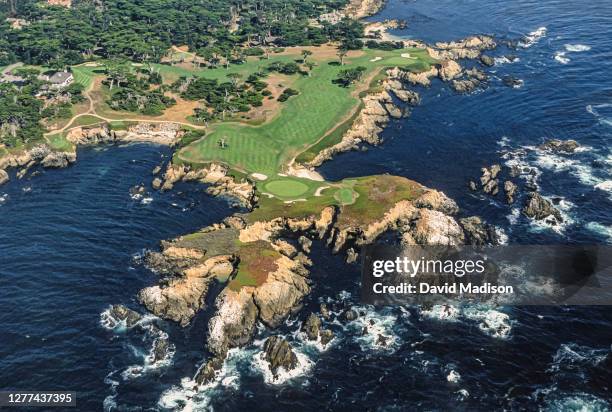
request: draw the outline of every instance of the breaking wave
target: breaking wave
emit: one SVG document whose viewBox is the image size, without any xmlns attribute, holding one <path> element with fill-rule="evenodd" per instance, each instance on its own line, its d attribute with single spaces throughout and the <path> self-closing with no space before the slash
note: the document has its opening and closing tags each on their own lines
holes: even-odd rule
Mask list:
<svg viewBox="0 0 612 412">
<path fill-rule="evenodd" d="M 536 44 L 540 39 L 544 38 L 547 34 L 547 27 L 540 27 L 536 30 L 535 30 L 524 36 L 522 40 L 518 44 L 518 46 L 524 48 L 528 48 Z"/>
</svg>

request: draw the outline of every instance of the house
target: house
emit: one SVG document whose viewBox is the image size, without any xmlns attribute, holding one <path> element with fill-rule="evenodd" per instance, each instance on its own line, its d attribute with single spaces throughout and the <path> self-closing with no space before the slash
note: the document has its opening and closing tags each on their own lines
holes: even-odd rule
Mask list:
<svg viewBox="0 0 612 412">
<path fill-rule="evenodd" d="M 57 72 L 50 76 L 41 76 L 40 79 L 46 81 L 50 83 L 50 89 L 62 89 L 68 86 L 74 81 L 74 77 L 72 73 L 68 72 Z"/>
</svg>

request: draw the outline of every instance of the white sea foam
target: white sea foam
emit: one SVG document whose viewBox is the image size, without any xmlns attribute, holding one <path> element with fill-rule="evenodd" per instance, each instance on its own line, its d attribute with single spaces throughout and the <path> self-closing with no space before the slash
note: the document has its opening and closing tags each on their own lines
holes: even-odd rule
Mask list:
<svg viewBox="0 0 612 412">
<path fill-rule="evenodd" d="M 106 396 L 103 402 L 103 408 L 104 412 L 110 412 L 117 409 L 117 394 L 118 396 L 117 388 L 119 385 L 119 381 L 112 379 L 112 378 L 116 371 L 115 371 L 108 374 L 104 379 L 104 383 L 110 386 L 110 394 Z"/>
<path fill-rule="evenodd" d="M 460 381 L 461 377 L 461 375 L 457 372 L 454 370 L 450 370 L 446 378 L 448 382 L 453 383 L 457 383 Z"/>
<path fill-rule="evenodd" d="M 591 105 L 587 105 L 586 108 L 587 112 L 588 112 L 597 118 L 600 123 L 608 126 L 612 126 L 612 118 L 608 117 L 601 113 L 602 109 L 607 109 L 612 107 L 612 103 L 605 103 L 603 104 Z"/>
<path fill-rule="evenodd" d="M 528 48 L 532 46 L 537 43 L 540 39 L 545 37 L 547 33 L 547 27 L 541 27 L 536 30 L 531 32 L 527 35 L 524 36 L 522 40 L 518 44 L 519 47 Z"/>
<path fill-rule="evenodd" d="M 514 225 L 517 224 L 520 217 L 520 209 L 518 208 L 512 208 L 510 214 L 506 216 L 507 220 L 509 221 L 510 225 Z"/>
<path fill-rule="evenodd" d="M 591 50 L 591 47 L 587 45 L 579 44 L 565 44 L 565 49 L 569 52 L 582 52 Z"/>
<path fill-rule="evenodd" d="M 502 339 L 509 339 L 512 328 L 510 317 L 504 313 L 493 309 L 482 306 L 469 306 L 463 309 L 463 314 L 466 318 L 477 321 L 480 321 L 479 325 L 479 329 L 483 332 L 495 338 Z"/>
<path fill-rule="evenodd" d="M 553 361 L 548 371 L 553 373 L 561 371 L 576 371 L 581 372 L 586 366 L 596 366 L 606 359 L 606 358 L 610 353 L 610 349 L 595 349 L 585 346 L 581 346 L 574 343 L 570 343 L 568 344 L 562 344 L 553 357 Z"/>
<path fill-rule="evenodd" d="M 262 374 L 265 383 L 273 385 L 281 385 L 297 377 L 307 374 L 314 364 L 305 354 L 299 351 L 294 348 L 294 352 L 296 355 L 298 363 L 295 368 L 288 371 L 281 367 L 277 371 L 276 377 L 271 371 L 269 362 L 265 358 L 265 353 L 262 351 L 254 355 L 252 365 L 258 372 Z"/>
<path fill-rule="evenodd" d="M 610 410 L 610 404 L 606 401 L 590 394 L 582 393 L 570 395 L 563 395 L 556 397 L 547 397 L 553 399 L 547 399 L 546 406 L 540 410 L 553 412 L 562 411 L 593 412 L 606 412 Z"/>
<path fill-rule="evenodd" d="M 596 222 L 591 222 L 587 223 L 586 228 L 591 231 L 597 233 L 606 237 L 609 243 L 612 243 L 612 226 L 606 225 Z"/>
<path fill-rule="evenodd" d="M 500 56 L 502 57 L 495 57 L 494 60 L 496 66 L 507 64 L 515 63 L 520 61 L 520 58 L 516 57 L 512 59 L 509 59 L 509 58 L 505 56 Z"/>
<path fill-rule="evenodd" d="M 363 351 L 370 351 L 368 350 L 393 352 L 397 349 L 400 343 L 400 339 L 393 329 L 396 325 L 398 319 L 396 315 L 384 313 L 376 310 L 372 307 L 356 307 L 357 312 L 363 312 L 358 318 L 346 325 L 356 336 L 355 340 L 360 346 Z"/>
<path fill-rule="evenodd" d="M 9 195 L 5 193 L 1 195 L 0 196 L 0 205 L 4 204 L 8 199 L 9 197 Z"/>
<path fill-rule="evenodd" d="M 560 52 L 560 51 L 555 53 L 554 58 L 556 61 L 562 64 L 568 64 L 571 60 L 570 58 L 566 57 L 566 52 Z"/>
<path fill-rule="evenodd" d="M 448 321 L 459 321 L 460 311 L 456 306 L 444 304 L 445 305 L 434 305 L 429 309 L 421 310 L 421 315 L 428 318 L 433 319 Z"/>
<path fill-rule="evenodd" d="M 151 197 L 144 197 L 143 199 L 142 197 L 141 204 L 146 205 L 151 204 L 149 203 L 153 202 L 153 198 Z"/>
</svg>

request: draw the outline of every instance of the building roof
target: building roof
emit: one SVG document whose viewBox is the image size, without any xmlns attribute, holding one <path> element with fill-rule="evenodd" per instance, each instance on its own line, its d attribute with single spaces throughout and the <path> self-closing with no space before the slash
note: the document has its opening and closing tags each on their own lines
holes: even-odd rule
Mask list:
<svg viewBox="0 0 612 412">
<path fill-rule="evenodd" d="M 51 76 L 50 76 L 48 81 L 53 84 L 61 84 L 68 80 L 72 78 L 72 73 L 66 72 L 56 72 L 56 73 Z"/>
</svg>

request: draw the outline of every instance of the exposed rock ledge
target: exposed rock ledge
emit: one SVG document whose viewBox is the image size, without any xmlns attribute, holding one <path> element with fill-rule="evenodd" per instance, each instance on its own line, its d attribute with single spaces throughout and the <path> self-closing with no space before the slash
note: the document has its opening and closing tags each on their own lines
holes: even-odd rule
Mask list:
<svg viewBox="0 0 612 412">
<path fill-rule="evenodd" d="M 163 190 L 161 191 L 171 190 L 178 181 L 194 181 L 210 185 L 206 192 L 214 196 L 226 196 L 236 200 L 242 206 L 250 209 L 256 200 L 254 186 L 247 180 L 238 183 L 232 176 L 228 175 L 229 169 L 223 165 L 212 163 L 207 168 L 193 169 L 186 165 L 178 165 L 170 163 L 167 167 L 162 179 L 156 178 L 153 182 L 153 188 Z"/>
<path fill-rule="evenodd" d="M 453 216 L 458 210 L 456 204 L 442 193 L 398 177 L 383 177 L 396 182 L 401 180 L 419 186 L 416 198 L 397 201 L 372 219 L 356 218 L 347 207 L 327 206 L 317 213 L 294 218 L 282 216 L 266 221 L 249 221 L 249 215 L 235 215 L 194 234 L 163 243 L 161 253 L 153 253 L 148 262 L 155 270 L 174 276 L 158 285 L 144 289 L 139 295 L 142 302 L 156 315 L 186 325 L 204 305 L 212 281 L 229 282 L 215 299 L 215 313 L 208 325 L 207 348 L 214 355 L 199 371 L 197 381 L 203 383 L 212 378 L 230 348 L 246 345 L 251 341 L 258 321 L 271 328 L 278 327 L 288 316 L 301 308 L 301 303 L 311 290 L 308 267 L 311 263 L 307 256 L 311 239 L 320 239 L 326 242 L 334 253 L 343 252 L 357 254 L 362 246 L 373 242 L 388 231 L 395 231 L 405 244 L 434 244 L 459 245 L 465 242 L 466 236 L 462 227 Z M 319 327 L 308 324 L 305 328 L 310 338 L 315 338 Z M 257 280 L 254 284 L 245 284 L 244 273 Z M 297 247 L 286 240 L 302 236 Z M 332 338 L 325 333 L 327 341 Z"/>
</svg>

